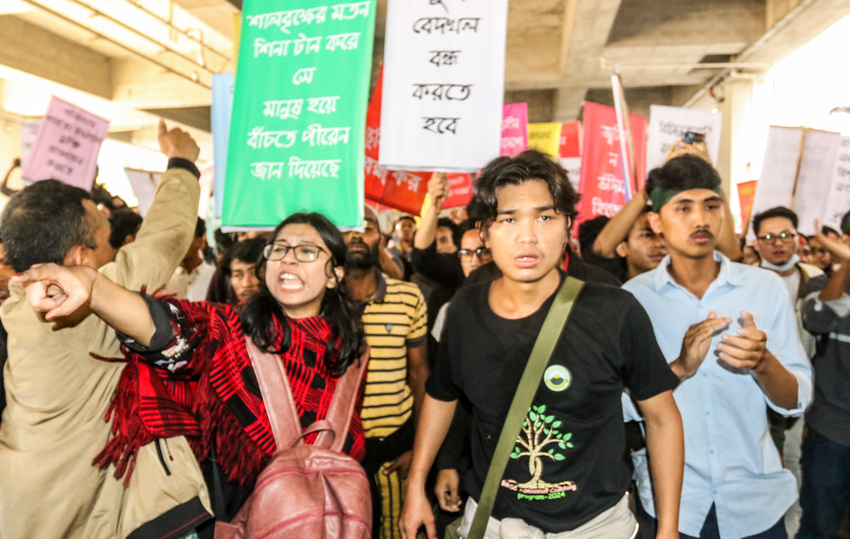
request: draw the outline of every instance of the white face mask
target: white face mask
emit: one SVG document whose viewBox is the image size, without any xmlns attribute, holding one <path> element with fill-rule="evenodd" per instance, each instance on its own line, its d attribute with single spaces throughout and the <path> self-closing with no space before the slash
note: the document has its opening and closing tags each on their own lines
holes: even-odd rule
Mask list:
<svg viewBox="0 0 850 539">
<path fill-rule="evenodd" d="M 761 263 L 761 267 L 781 273 L 787 271 L 796 265 L 800 261 L 800 257 L 796 254 L 794 254 L 789 261 L 782 265 L 776 265 L 769 262 L 763 259 Z"/>
</svg>

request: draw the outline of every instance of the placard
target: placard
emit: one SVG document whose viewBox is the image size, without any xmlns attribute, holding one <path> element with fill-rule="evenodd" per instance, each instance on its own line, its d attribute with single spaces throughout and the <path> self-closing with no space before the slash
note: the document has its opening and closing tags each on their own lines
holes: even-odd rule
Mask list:
<svg viewBox="0 0 850 539">
<path fill-rule="evenodd" d="M 527 103 L 505 104 L 503 110 L 500 155 L 513 157 L 528 149 L 528 124 Z"/>
<path fill-rule="evenodd" d="M 87 190 L 92 189 L 97 163 L 97 158 L 100 148 L 108 133 L 109 121 L 93 114 L 77 106 L 52 96 L 47 111 L 40 124 L 32 150 L 23 166 L 22 177 L 28 182 L 52 179 Z"/>
<path fill-rule="evenodd" d="M 379 165 L 378 158 L 381 146 L 381 103 L 383 92 L 383 71 L 379 76 L 367 111 L 365 153 L 365 195 L 368 200 L 411 214 L 418 215 L 427 193 L 427 185 L 432 173 L 420 171 L 397 171 L 385 169 Z M 449 183 L 450 192 L 443 205 L 444 209 L 467 205 L 472 196 L 472 180 L 470 174 L 460 173 L 450 173 L 446 175 Z"/>
<path fill-rule="evenodd" d="M 832 180 L 829 189 L 824 197 L 825 205 L 820 216 L 820 224 L 828 226 L 840 231 L 842 218 L 850 209 L 850 137 L 841 137 L 831 175 Z M 799 228 L 803 229 L 803 224 L 801 220 Z"/>
<path fill-rule="evenodd" d="M 580 185 L 581 198 L 578 208 L 579 214 L 576 220 L 576 224 L 601 215 L 612 217 L 616 215 L 627 201 L 624 171 L 628 161 L 623 155 L 620 137 L 614 108 L 585 101 L 583 115 L 584 121 L 583 148 Z M 635 165 L 638 173 L 637 182 L 638 188 L 642 188 L 645 183 L 646 129 L 646 118 L 630 113 L 629 118 L 635 151 Z"/>
<path fill-rule="evenodd" d="M 647 147 L 646 172 L 661 166 L 665 163 L 668 151 L 671 145 L 684 138 L 686 131 L 705 135 L 706 149 L 712 163 L 716 166 L 719 154 L 722 120 L 722 113 L 693 109 L 666 106 L 652 105 L 650 109 L 649 131 Z"/>
<path fill-rule="evenodd" d="M 157 172 L 125 168 L 124 170 L 127 176 L 135 197 L 138 203 L 139 214 L 144 218 L 153 201 L 159 179 L 163 173 Z"/>
<path fill-rule="evenodd" d="M 412 2 L 408 0 L 388 0 L 384 61 L 384 92 L 381 127 L 384 143 L 381 147 L 379 161 L 382 167 L 394 170 L 434 170 L 474 172 L 499 155 L 504 87 L 504 66 L 508 0 L 449 0 Z"/>
<path fill-rule="evenodd" d="M 214 213 L 216 218 L 221 219 L 222 208 L 227 167 L 228 146 L 232 116 L 235 86 L 235 73 L 230 73 L 212 74 L 212 89 L 211 122 L 213 141 L 213 150 L 215 166 L 213 187 Z"/>
<path fill-rule="evenodd" d="M 827 216 L 829 196 L 835 196 L 837 200 L 845 200 L 838 191 L 830 191 L 837 178 L 838 168 L 837 161 L 842 138 L 838 133 L 793 127 L 770 126 L 761 177 L 756 192 L 752 211 L 754 215 L 775 207 L 788 207 L 798 214 L 800 233 L 809 234 L 814 232 L 813 219 L 823 219 Z M 751 226 L 747 238 L 754 239 L 754 232 Z"/>
<path fill-rule="evenodd" d="M 549 156 L 553 159 L 558 159 L 559 155 L 562 124 L 558 123 L 533 123 L 528 125 L 529 141 L 529 148 L 537 150 Z"/>
<path fill-rule="evenodd" d="M 20 133 L 21 145 L 20 158 L 23 167 L 26 164 L 35 142 L 39 127 L 39 123 L 22 123 L 20 126 Z"/>
<path fill-rule="evenodd" d="M 322 212 L 338 226 L 362 226 L 363 210 L 364 131 L 374 36 L 375 0 L 341 3 L 337 0 L 246 0 L 243 5 L 243 19 L 229 143 L 221 223 L 227 227 L 274 226 L 289 214 L 299 211 Z"/>
</svg>

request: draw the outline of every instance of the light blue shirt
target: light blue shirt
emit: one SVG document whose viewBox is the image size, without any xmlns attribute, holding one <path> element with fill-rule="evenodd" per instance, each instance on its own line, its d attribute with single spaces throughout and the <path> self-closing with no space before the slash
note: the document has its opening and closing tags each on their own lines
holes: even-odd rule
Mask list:
<svg viewBox="0 0 850 539">
<path fill-rule="evenodd" d="M 668 271 L 670 256 L 666 257 L 656 269 L 628 281 L 623 287 L 636 297 L 650 316 L 658 344 L 669 363 L 679 356 L 684 336 L 690 326 L 706 319 L 712 310 L 720 317 L 730 317 L 733 321 L 729 327 L 713 337 L 707 356 L 694 376 L 684 381 L 673 393 L 682 416 L 685 442 L 685 466 L 679 525 L 679 532 L 698 537 L 711 505 L 715 504 L 721 537 L 740 538 L 763 532 L 777 523 L 798 496 L 794 476 L 782 467 L 779 454 L 770 436 L 765 404 L 784 416 L 800 416 L 811 402 L 813 373 L 797 336 L 797 328 L 785 287 L 779 277 L 771 271 L 731 262 L 715 251 L 715 259 L 721 263 L 719 274 L 700 299 L 674 281 Z M 716 347 L 723 333 L 734 335 L 741 326 L 741 311 L 752 313 L 756 327 L 766 333 L 768 349 L 798 380 L 797 409 L 787 411 L 769 401 L 750 372 L 736 369 L 719 359 Z M 639 493 L 644 507 L 654 517 L 654 509 L 648 465 L 645 452 L 634 456 Z"/>
</svg>

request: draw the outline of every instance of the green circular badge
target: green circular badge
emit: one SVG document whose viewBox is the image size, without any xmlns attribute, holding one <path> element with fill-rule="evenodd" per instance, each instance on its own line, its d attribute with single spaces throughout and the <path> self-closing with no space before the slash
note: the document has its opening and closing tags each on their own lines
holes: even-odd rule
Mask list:
<svg viewBox="0 0 850 539">
<path fill-rule="evenodd" d="M 559 365 L 552 365 L 545 370 L 544 379 L 545 385 L 552 391 L 558 392 L 566 390 L 572 384 L 572 375 L 568 369 Z"/>
</svg>

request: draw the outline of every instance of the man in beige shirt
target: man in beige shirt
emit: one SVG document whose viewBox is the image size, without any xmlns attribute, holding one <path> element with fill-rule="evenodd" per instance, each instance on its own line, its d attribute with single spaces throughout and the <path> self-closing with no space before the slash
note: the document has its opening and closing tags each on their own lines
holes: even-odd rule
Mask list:
<svg viewBox="0 0 850 539">
<path fill-rule="evenodd" d="M 12 282 L 9 296 L 0 309 L 0 318 L 8 333 L 8 358 L 4 371 L 7 406 L 0 425 L 0 535 L 3 539 L 56 538 L 160 537 L 176 532 L 180 537 L 208 517 L 209 501 L 202 478 L 184 437 L 174 438 L 144 447 L 135 460 L 134 480 L 127 486 L 113 476 L 114 469 L 99 469 L 91 463 L 110 437 L 110 423 L 104 420 L 125 363 L 98 359 L 122 357 L 114 331 L 90 312 L 77 312 L 72 317 L 47 321 L 33 311 L 20 284 Z M 145 286 L 152 291 L 166 283 L 188 248 L 194 230 L 199 197 L 198 172 L 193 163 L 198 156 L 198 147 L 188 134 L 160 123 L 159 145 L 169 160 L 169 170 L 162 176 L 154 200 L 135 242 L 121 248 L 114 257 L 108 242 L 110 225 L 84 191 L 52 181 L 37 182 L 14 196 L 4 210 L 0 227 L 9 261 L 18 273 L 38 263 L 91 266 L 122 286 L 137 290 Z"/>
</svg>

